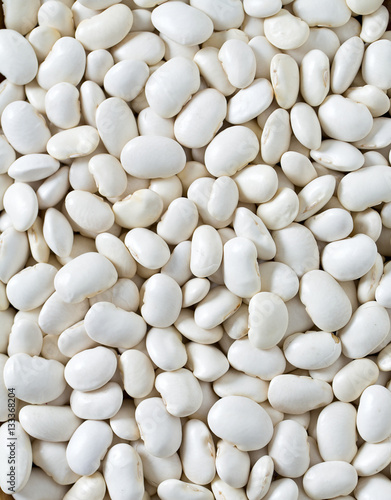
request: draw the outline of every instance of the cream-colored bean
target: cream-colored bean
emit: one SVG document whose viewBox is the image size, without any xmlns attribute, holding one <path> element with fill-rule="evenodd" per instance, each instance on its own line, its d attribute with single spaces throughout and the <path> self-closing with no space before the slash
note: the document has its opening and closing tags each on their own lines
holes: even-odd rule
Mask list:
<svg viewBox="0 0 391 500">
<path fill-rule="evenodd" d="M 288 323 L 288 313 L 285 305 L 282 299 L 276 294 L 269 292 L 261 292 L 254 295 L 249 302 L 249 317 L 248 321 L 249 329 L 248 335 L 250 341 L 253 346 L 259 349 L 269 349 L 277 345 L 283 337 L 286 331 Z"/>
<path fill-rule="evenodd" d="M 67 492 L 64 497 L 64 500 L 78 500 L 76 499 L 85 500 L 89 498 L 92 500 L 100 500 L 104 497 L 105 493 L 106 487 L 102 474 L 100 472 L 96 472 L 90 476 L 81 476 Z"/>
<path fill-rule="evenodd" d="M 261 164 L 259 165 L 250 165 L 239 171 L 233 178 L 239 190 L 239 199 L 241 202 L 252 203 L 264 203 L 268 201 L 273 197 L 277 190 L 278 184 L 278 179 L 275 170 L 268 165 Z"/>
<path fill-rule="evenodd" d="M 8 169 L 8 175 L 17 181 L 26 182 L 32 182 L 44 179 L 55 173 L 59 169 L 60 165 L 58 161 L 45 154 L 27 154 L 19 158 L 10 165 Z"/>
<path fill-rule="evenodd" d="M 183 368 L 170 372 L 163 372 L 156 376 L 155 386 L 157 390 L 161 395 L 165 403 L 167 411 L 172 415 L 178 417 L 183 417 L 191 415 L 200 408 L 202 401 L 202 391 L 199 382 L 189 370 Z"/>
<path fill-rule="evenodd" d="M 86 67 L 85 76 L 86 80 L 92 81 L 102 86 L 105 75 L 110 68 L 114 65 L 114 61 L 113 57 L 110 52 L 104 49 L 98 49 L 92 51 L 87 55 L 86 62 Z"/>
<path fill-rule="evenodd" d="M 386 309 L 374 301 L 369 301 L 359 307 L 353 314 L 349 322 L 339 333 L 342 344 L 342 350 L 345 356 L 354 359 L 365 357 L 374 349 L 386 338 L 390 328 L 390 320 L 388 315 Z"/>
<path fill-rule="evenodd" d="M 64 377 L 64 366 L 59 362 L 53 359 L 49 360 L 36 356 L 32 357 L 24 353 L 16 353 L 8 359 L 5 365 L 3 374 L 6 387 L 15 388 L 14 393 L 17 398 L 32 404 L 40 404 L 47 403 L 58 397 L 64 391 L 66 384 Z"/>
<path fill-rule="evenodd" d="M 146 347 L 149 355 L 154 364 L 155 364 L 164 371 L 172 371 L 181 368 L 186 364 L 187 358 L 187 353 L 185 347 L 182 343 L 182 339 L 180 333 L 172 326 L 164 329 L 158 328 L 151 328 L 148 333 L 146 339 Z"/>
<path fill-rule="evenodd" d="M 141 136 L 131 140 L 126 144 L 121 153 L 121 162 L 124 168 L 129 174 L 142 178 L 166 178 L 176 174 L 184 168 L 186 161 L 185 154 L 181 146 L 173 140 L 167 137 L 149 136 Z"/>
<path fill-rule="evenodd" d="M 222 337 L 224 332 L 223 328 L 219 325 L 213 328 L 208 328 L 208 329 L 200 327 L 195 321 L 193 311 L 188 309 L 182 309 L 175 323 L 175 326 L 183 336 L 192 341 L 202 344 L 212 344 L 219 341 Z"/>
<path fill-rule="evenodd" d="M 377 248 L 375 242 L 368 236 L 364 234 L 356 234 L 355 236 L 341 240 L 329 243 L 324 249 L 322 255 L 322 268 L 336 279 L 342 281 L 348 281 L 360 278 L 371 269 L 375 262 L 377 254 Z M 349 249 L 355 247 L 355 254 Z"/>
<path fill-rule="evenodd" d="M 307 52 L 302 61 L 300 68 L 300 90 L 305 102 L 313 107 L 318 106 L 323 102 L 329 91 L 330 85 L 330 62 L 326 54 L 320 50 L 314 49 Z"/>
<path fill-rule="evenodd" d="M 165 45 L 162 39 L 157 35 L 151 32 L 155 29 L 154 28 L 151 22 L 151 31 L 137 30 L 134 30 L 136 17 L 135 11 L 132 11 L 134 17 L 131 32 L 127 34 L 123 40 L 111 49 L 111 54 L 113 55 L 115 62 L 117 62 L 128 59 L 135 59 L 143 61 L 149 65 L 155 65 L 161 61 L 165 53 Z M 141 10 L 142 14 L 151 16 L 150 12 Z"/>
<path fill-rule="evenodd" d="M 33 80 L 36 75 L 38 67 L 37 58 L 33 49 L 29 42 L 19 33 L 13 29 L 3 29 L 0 38 L 0 45 L 2 48 L 0 61 L 1 73 L 12 83 L 16 85 L 24 85 Z M 19 61 L 19 64 L 13 64 L 14 61 Z"/>
<path fill-rule="evenodd" d="M 246 127 L 238 125 L 226 129 L 215 136 L 215 137 L 208 145 L 205 152 L 205 166 L 211 174 L 217 177 L 224 175 L 230 176 L 240 170 L 254 159 L 258 153 L 259 149 L 259 142 L 257 137 L 253 131 Z"/>
<path fill-rule="evenodd" d="M 169 414 L 166 409 L 162 399 L 154 397 L 143 400 L 137 407 L 135 417 L 140 430 L 140 434 L 148 451 L 154 456 L 163 458 L 168 457 L 175 453 L 180 448 L 182 437 L 182 429 L 180 419 Z"/>
<path fill-rule="evenodd" d="M 163 202 L 159 195 L 150 189 L 141 189 L 136 191 L 132 194 L 113 204 L 113 210 L 115 217 L 116 223 L 122 227 L 130 229 L 140 227 L 148 227 L 158 220 L 163 210 Z"/>
<path fill-rule="evenodd" d="M 64 331 L 64 330 L 82 319 L 85 315 L 89 307 L 88 300 L 85 300 L 76 304 L 64 302 L 56 291 L 55 293 L 50 296 L 43 306 L 39 314 L 38 322 L 39 326 L 44 333 L 58 335 Z"/>
<path fill-rule="evenodd" d="M 214 434 L 234 445 L 241 451 L 247 451 L 261 448 L 267 444 L 271 440 L 273 429 L 271 420 L 266 411 L 250 399 L 242 396 L 228 396 L 221 399 L 213 405 L 208 415 L 208 424 Z M 244 424 L 238 428 L 234 423 L 238 419 Z M 259 425 L 261 421 L 262 425 Z"/>
<path fill-rule="evenodd" d="M 308 436 L 306 430 L 298 423 L 291 420 L 279 422 L 275 427 L 273 437 L 268 446 L 268 454 L 273 459 L 275 471 L 283 477 L 294 478 L 302 476 L 308 470 L 310 459 L 308 442 L 307 440 Z"/>
<path fill-rule="evenodd" d="M 391 40 L 378 40 L 368 46 L 365 52 L 362 65 L 362 75 L 365 83 L 373 85 L 385 90 L 391 87 L 391 74 L 387 66 L 386 61 L 388 60 L 391 49 Z"/>
<path fill-rule="evenodd" d="M 82 421 L 74 414 L 69 406 L 32 405 L 26 405 L 20 411 L 19 415 L 20 421 L 24 429 L 33 437 L 40 440 L 55 442 L 59 442 L 68 441 Z"/>
<path fill-rule="evenodd" d="M 318 116 L 323 130 L 330 138 L 350 142 L 357 141 L 364 138 L 371 130 L 373 123 L 372 116 L 367 107 L 350 99 L 337 95 L 332 95 L 325 99 L 319 108 Z M 336 122 L 337 114 L 341 118 Z"/>
<path fill-rule="evenodd" d="M 384 267 L 383 274 L 375 292 L 376 301 L 381 305 L 389 309 L 391 303 L 390 296 L 390 284 L 391 268 L 388 262 Z"/>
<path fill-rule="evenodd" d="M 334 58 L 331 69 L 331 88 L 334 94 L 341 94 L 346 91 L 351 84 L 361 65 L 364 53 L 364 44 L 361 38 L 354 36 L 344 42 L 337 51 Z"/>
<path fill-rule="evenodd" d="M 299 69 L 295 60 L 290 56 L 286 54 L 277 54 L 272 58 L 270 65 L 270 75 L 276 100 L 279 105 L 280 106 L 285 109 L 291 108 L 296 102 L 299 90 Z"/>
<path fill-rule="evenodd" d="M 174 127 L 174 132 L 176 139 L 181 145 L 192 148 L 197 148 L 206 146 L 212 139 L 221 126 L 224 119 L 227 113 L 227 105 L 226 100 L 222 94 L 214 89 L 204 89 L 195 94 L 190 101 L 181 111 L 175 120 Z"/>
<path fill-rule="evenodd" d="M 105 49 L 112 47 L 121 41 L 128 33 L 132 25 L 133 17 L 131 10 L 125 5 L 113 5 L 99 14 L 83 21 L 78 25 L 75 35 L 76 39 L 88 50 Z"/>
<path fill-rule="evenodd" d="M 301 144 L 310 149 L 318 149 L 321 144 L 322 135 L 321 128 L 318 117 L 312 108 L 307 103 L 296 103 L 293 107 L 290 114 L 290 118 L 292 130 L 295 136 Z"/>
<path fill-rule="evenodd" d="M 17 182 L 10 185 L 6 190 L 3 197 L 4 210 L 8 215 L 14 228 L 18 231 L 23 232 L 28 230 L 34 223 L 38 214 L 38 202 L 37 197 L 33 189 L 27 183 L 21 182 Z"/>
<path fill-rule="evenodd" d="M 197 379 L 207 382 L 213 382 L 222 376 L 229 369 L 229 364 L 224 354 L 215 347 L 206 345 L 199 344 L 194 342 L 189 342 L 186 346 L 187 358 L 188 358 L 186 366 L 191 370 Z"/>
<path fill-rule="evenodd" d="M 318 370 L 333 365 L 341 354 L 341 344 L 338 338 L 333 334 L 326 332 L 318 331 L 320 332 L 309 331 L 305 333 L 298 333 L 288 336 L 285 341 L 283 347 L 285 356 L 290 363 L 298 368 L 312 370 Z"/>
<path fill-rule="evenodd" d="M 309 34 L 309 28 L 307 23 L 303 21 L 298 17 L 293 16 L 287 9 L 281 9 L 279 12 L 265 20 L 264 27 L 265 35 L 268 41 L 276 47 L 284 50 L 297 48 L 304 44 L 308 38 Z"/>
<path fill-rule="evenodd" d="M 323 141 L 319 149 L 311 151 L 311 157 L 317 162 L 332 170 L 347 172 L 357 170 L 363 166 L 365 160 L 363 154 L 355 147 L 349 143 L 330 139 Z"/>
<path fill-rule="evenodd" d="M 196 484 L 202 485 L 210 483 L 214 477 L 216 472 L 215 463 L 215 449 L 212 436 L 206 424 L 199 420 L 195 419 L 190 419 L 183 427 L 183 439 L 181 444 L 180 453 L 184 473 L 188 479 Z"/>
<path fill-rule="evenodd" d="M 107 72 L 104 77 L 104 88 L 107 94 L 120 98 L 127 102 L 132 100 L 138 96 L 142 90 L 149 76 L 148 66 L 144 61 L 136 60 L 125 60 L 117 63 L 111 68 Z"/>
<path fill-rule="evenodd" d="M 359 302 L 363 303 L 369 301 L 374 300 L 377 287 L 382 276 L 383 270 L 383 261 L 381 255 L 377 254 L 375 262 L 371 269 L 363 276 L 360 278 L 359 283 L 357 289 L 357 295 Z M 380 301 L 379 304 L 384 305 Z"/>
<path fill-rule="evenodd" d="M 230 368 L 224 375 L 217 380 L 213 382 L 213 390 L 219 397 L 232 396 L 243 396 L 251 399 L 258 403 L 266 401 L 267 395 L 268 383 L 256 377 L 250 376 Z"/>
<path fill-rule="evenodd" d="M 33 225 L 28 229 L 27 234 L 29 241 L 31 253 L 32 257 L 38 262 L 47 262 L 49 259 L 50 250 L 47 244 L 43 235 L 43 223 L 41 218 L 37 217 Z"/>
<path fill-rule="evenodd" d="M 20 352 L 25 353 L 31 356 L 37 356 L 41 353 L 43 341 L 42 333 L 38 326 L 34 321 L 27 319 L 20 319 L 13 325 L 9 336 L 9 340 L 7 352 L 9 356 Z"/>
<path fill-rule="evenodd" d="M 234 87 L 242 89 L 249 86 L 254 80 L 256 68 L 256 63 L 255 56 L 250 46 L 241 40 L 235 40 L 231 39 L 226 41 L 221 47 L 218 57 L 222 64 L 223 68 L 227 75 L 229 81 Z"/>
<path fill-rule="evenodd" d="M 262 220 L 245 207 L 239 207 L 235 212 L 233 226 L 237 236 L 246 238 L 252 241 L 256 246 L 258 258 L 269 260 L 275 256 L 276 248 L 275 244 L 268 230 Z"/>
<path fill-rule="evenodd" d="M 28 241 L 25 233 L 20 232 L 12 227 L 8 227 L 0 236 L 0 278 L 3 283 L 7 283 L 13 275 L 20 271 L 24 266 L 28 258 Z"/>
<path fill-rule="evenodd" d="M 318 447 L 321 457 L 326 461 L 340 460 L 346 462 L 352 461 L 357 452 L 356 439 L 357 439 L 355 422 L 357 413 L 355 407 L 349 403 L 339 402 L 333 402 L 322 410 L 317 420 L 317 425 L 316 432 Z"/>
<path fill-rule="evenodd" d="M 243 488 L 234 488 L 229 485 L 222 480 L 216 475 L 214 479 L 211 484 L 211 488 L 215 499 L 219 500 L 223 500 L 228 497 L 234 497 L 238 500 L 246 500 L 247 498 L 245 492 Z"/>
<path fill-rule="evenodd" d="M 217 271 L 221 263 L 223 254 L 223 246 L 219 235 L 215 229 L 207 225 L 200 226 L 193 232 L 191 251 L 190 264 L 190 268 L 193 274 L 198 277 L 201 278 L 209 276 Z"/>
<path fill-rule="evenodd" d="M 125 244 L 136 261 L 149 269 L 158 269 L 168 262 L 170 254 L 167 244 L 164 241 L 160 236 L 145 228 L 135 228 L 128 232 L 125 238 Z"/>
<path fill-rule="evenodd" d="M 268 491 L 272 480 L 274 469 L 274 465 L 273 461 L 270 456 L 266 455 L 257 460 L 253 466 L 250 474 L 249 479 L 246 490 L 246 493 L 249 499 L 250 500 L 255 500 L 264 498 Z"/>
<path fill-rule="evenodd" d="M 356 469 L 360 476 L 372 476 L 378 473 L 378 471 L 385 469 L 390 461 L 390 454 L 391 438 L 388 438 L 379 443 L 365 443 L 359 448 L 358 452 L 353 461 L 352 464 Z"/>
<path fill-rule="evenodd" d="M 224 259 L 223 263 L 224 269 L 224 283 L 231 292 L 243 298 L 250 298 L 261 290 L 261 280 L 257 264 L 257 250 L 253 242 L 245 238 L 233 238 L 224 245 Z"/>
<path fill-rule="evenodd" d="M 100 102 L 96 111 L 96 126 L 103 143 L 109 153 L 119 159 L 123 148 L 126 144 L 138 135 L 137 126 L 136 121 L 132 112 L 128 105 L 121 98 L 113 97 Z"/>
<path fill-rule="evenodd" d="M 185 482 L 175 479 L 168 479 L 161 482 L 158 487 L 158 493 L 159 497 L 163 500 L 183 500 L 187 499 L 192 500 L 213 500 L 213 495 L 211 491 L 204 487 L 199 485 L 192 484 L 189 487 L 189 483 Z"/>
<path fill-rule="evenodd" d="M 207 40 L 213 32 L 213 24 L 210 18 L 202 11 L 181 2 L 176 2 L 172 4 L 164 4 L 154 9 L 151 20 L 154 26 L 162 33 L 176 42 L 188 46 L 193 46 L 201 43 Z M 171 22 L 175 18 L 175 23 Z"/>
<path fill-rule="evenodd" d="M 112 441 L 113 434 L 108 424 L 102 421 L 85 420 L 78 428 L 72 436 L 68 444 L 66 451 L 66 455 L 67 461 L 71 469 L 77 474 L 89 476 L 98 470 L 101 460 L 106 453 Z"/>
<path fill-rule="evenodd" d="M 217 286 L 216 288 L 212 289 L 200 303 L 196 307 L 194 317 L 196 324 L 202 328 L 211 329 L 219 325 L 236 311 L 240 307 L 242 300 L 231 292 L 226 288 L 222 286 Z"/>
<path fill-rule="evenodd" d="M 141 110 L 138 116 L 137 121 L 138 128 L 141 135 L 152 135 L 163 136 L 168 137 L 172 139 L 175 138 L 174 133 L 174 118 L 164 118 L 157 114 L 150 106 Z"/>
<path fill-rule="evenodd" d="M 249 375 L 258 377 L 263 380 L 271 380 L 278 375 L 282 374 L 285 370 L 286 362 L 284 357 L 280 348 L 276 346 L 266 350 L 259 349 L 253 346 L 248 339 L 235 340 L 228 351 L 228 359 L 232 367 Z"/>
<path fill-rule="evenodd" d="M 66 217 L 59 211 L 53 208 L 49 208 L 45 213 L 45 216 L 43 226 L 43 235 L 48 246 L 53 253 L 61 257 L 68 257 L 70 254 L 73 246 L 74 236 L 72 228 Z"/>
<path fill-rule="evenodd" d="M 322 208 L 323 208 L 330 199 L 334 192 L 336 184 L 335 176 L 330 175 L 323 175 L 309 182 L 298 194 L 299 206 L 299 211 L 294 221 L 302 221 L 307 219 L 316 213 Z"/>
<path fill-rule="evenodd" d="M 177 319 L 181 311 L 182 299 L 182 293 L 180 287 L 176 281 L 168 275 L 157 273 L 152 276 L 144 283 L 140 293 L 141 315 L 148 324 L 155 327 L 164 328 L 172 325 Z"/>
<path fill-rule="evenodd" d="M 30 441 L 28 435 L 24 430 L 18 421 L 14 421 L 12 428 L 9 423 L 5 422 L 0 428 L 0 439 L 1 449 L 0 460 L 1 468 L 0 483 L 2 491 L 9 493 L 16 494 L 24 489 L 30 477 L 32 464 L 32 450 Z M 14 470 L 10 468 L 10 458 L 11 450 L 15 452 L 15 456 L 19 456 L 18 463 L 19 475 L 13 475 Z M 10 448 L 13 442 L 14 448 Z M 13 476 L 15 479 L 12 481 Z"/>
<path fill-rule="evenodd" d="M 77 126 L 80 120 L 80 109 L 79 92 L 75 86 L 67 82 L 63 82 L 55 85 L 48 90 L 45 96 L 45 107 L 46 115 L 53 124 L 62 129 L 68 129 Z"/>
<path fill-rule="evenodd" d="M 269 164 L 273 165 L 280 161 L 281 157 L 289 148 L 291 136 L 291 131 L 289 119 L 289 114 L 285 109 L 279 108 L 271 113 L 271 114 L 266 121 L 262 134 L 261 141 L 261 154 L 264 161 Z"/>
<path fill-rule="evenodd" d="M 372 149 L 370 148 L 378 149 L 387 147 L 391 142 L 389 137 L 391 128 L 391 120 L 387 118 L 380 117 L 373 120 L 373 124 L 372 128 L 366 137 L 361 140 L 354 143 L 354 145 L 362 149 Z"/>
<path fill-rule="evenodd" d="M 378 443 L 389 437 L 391 433 L 389 416 L 391 409 L 391 398 L 390 392 L 385 387 L 378 385 L 374 385 L 365 389 L 361 396 L 357 414 L 357 429 L 361 437 L 368 443 Z"/>
<path fill-rule="evenodd" d="M 333 396 L 331 386 L 327 383 L 321 380 L 313 379 L 309 377 L 289 374 L 290 375 L 279 375 L 273 378 L 269 386 L 268 398 L 271 405 L 276 409 L 283 412 L 295 414 L 302 414 L 308 411 L 328 405 L 332 400 Z"/>
<path fill-rule="evenodd" d="M 191 245 L 191 241 L 183 241 L 174 248 L 169 260 L 166 265 L 162 267 L 161 274 L 167 275 L 173 279 L 177 282 L 179 286 L 183 286 L 184 283 L 191 278 L 192 274 L 190 268 Z"/>
<path fill-rule="evenodd" d="M 117 271 L 119 278 L 131 278 L 135 275 L 136 269 L 136 263 L 124 244 L 120 239 L 109 233 L 100 233 L 95 240 L 96 247 L 98 252 L 110 260 L 114 265 Z"/>
<path fill-rule="evenodd" d="M 65 302 L 74 303 L 82 302 L 85 298 L 92 297 L 98 293 L 111 287 L 116 281 L 118 277 L 117 272 L 112 263 L 101 254 L 94 252 L 88 252 L 75 258 L 65 265 L 56 275 L 54 283 L 56 291 Z"/>
<path fill-rule="evenodd" d="M 175 116 L 194 93 L 198 90 L 200 85 L 199 72 L 196 64 L 184 57 L 176 57 L 171 59 L 167 62 L 151 75 L 146 85 L 145 91 L 147 100 L 152 109 L 158 114 L 166 119 Z M 185 79 L 180 77 L 186 76 Z"/>
<path fill-rule="evenodd" d="M 59 484 L 64 484 L 66 485 L 74 483 L 80 476 L 71 470 L 67 462 L 66 455 L 66 443 L 51 443 L 51 442 L 35 440 L 32 445 L 32 455 L 34 463 L 44 471 L 47 475 L 51 477 Z"/>
<path fill-rule="evenodd" d="M 317 500 L 325 498 L 333 498 L 339 495 L 347 495 L 353 491 L 357 484 L 358 478 L 355 468 L 347 462 L 339 461 L 328 461 L 312 466 L 303 477 L 303 485 L 305 492 L 313 498 Z"/>
<path fill-rule="evenodd" d="M 4 135 L 13 148 L 19 153 L 23 154 L 36 153 L 41 153 L 45 151 L 47 143 L 51 136 L 50 132 L 42 115 L 38 113 L 30 103 L 17 100 L 7 105 L 4 110 L 1 117 L 1 123 Z"/>
<path fill-rule="evenodd" d="M 272 234 L 276 247 L 276 253 L 275 260 L 286 264 L 295 271 L 299 278 L 309 271 L 314 270 L 319 268 L 319 253 L 315 239 L 310 231 L 303 226 L 297 223 L 293 223 L 288 226 L 280 230 L 274 231 Z"/>
<path fill-rule="evenodd" d="M 366 105 L 370 111 L 373 117 L 378 117 L 386 113 L 390 106 L 389 101 L 385 92 L 377 87 L 373 85 L 366 85 L 362 87 L 351 87 L 345 92 L 344 96 L 353 100 L 361 103 Z"/>
<path fill-rule="evenodd" d="M 80 321 L 65 330 L 59 335 L 58 342 L 58 347 L 60 351 L 64 356 L 71 357 L 79 352 L 90 348 L 97 347 L 98 344 L 93 341 L 87 334 L 84 327 L 84 321 Z"/>
<path fill-rule="evenodd" d="M 62 82 L 67 82 L 77 86 L 81 80 L 85 70 L 86 58 L 85 51 L 82 45 L 76 40 L 70 37 L 62 37 L 54 43 L 50 52 L 40 66 L 37 75 L 37 81 L 40 86 L 47 90 L 56 84 Z"/>
<path fill-rule="evenodd" d="M 218 476 L 231 487 L 236 488 L 243 488 L 247 483 L 250 470 L 250 461 L 249 454 L 243 451 L 242 451 L 223 440 L 221 440 L 217 443 L 216 466 Z"/>
<path fill-rule="evenodd" d="M 299 208 L 299 201 L 297 196 L 293 189 L 283 187 L 285 188 L 278 189 L 274 197 L 269 201 L 258 206 L 257 214 L 262 220 L 268 229 L 274 229 L 272 230 L 282 229 L 291 224 L 298 214 Z"/>
<path fill-rule="evenodd" d="M 19 310 L 28 311 L 41 306 L 54 291 L 54 277 L 57 271 L 55 267 L 49 264 L 44 263 L 40 263 L 26 268 L 13 276 L 8 282 L 6 289 L 8 299 L 13 306 Z"/>
<path fill-rule="evenodd" d="M 73 389 L 80 391 L 89 391 L 101 388 L 111 379 L 115 372 L 117 365 L 117 358 L 113 351 L 102 346 L 99 346 L 94 348 L 85 350 L 78 353 L 69 360 L 65 368 L 64 375 L 67 382 Z"/>
<path fill-rule="evenodd" d="M 52 27 L 48 26 L 37 26 L 29 32 L 26 38 L 32 46 L 34 50 L 37 57 L 38 62 L 40 63 L 46 58 L 55 42 L 60 39 L 61 36 L 58 30 Z"/>
<path fill-rule="evenodd" d="M 271 61 L 276 54 L 279 54 L 279 50 L 275 46 L 271 44 L 265 36 L 258 35 L 253 38 L 249 41 L 249 45 L 252 49 L 254 53 L 256 60 L 256 71 L 255 78 L 270 78 L 270 70 L 269 70 Z"/>
<path fill-rule="evenodd" d="M 230 83 L 226 75 L 218 58 L 219 50 L 215 47 L 209 46 L 203 48 L 196 53 L 194 57 L 194 61 L 198 67 L 201 75 L 209 86 L 219 91 L 225 96 L 231 95 L 235 91 L 235 87 Z"/>
<path fill-rule="evenodd" d="M 345 292 L 336 280 L 324 271 L 314 270 L 307 273 L 302 277 L 300 285 L 300 300 L 306 307 L 306 309 L 311 318 L 318 327 L 325 331 L 332 332 L 346 325 L 350 319 L 352 314 L 352 308 L 349 300 Z"/>
<path fill-rule="evenodd" d="M 139 343 L 145 335 L 146 331 L 146 324 L 140 316 L 133 312 L 129 312 L 117 307 L 109 302 L 99 302 L 92 305 L 85 317 L 84 326 L 89 337 L 96 342 L 103 345 L 125 349 L 133 347 Z"/>
<path fill-rule="evenodd" d="M 364 167 L 355 172 L 350 173 L 341 180 L 338 189 L 338 198 L 346 209 L 356 211 L 362 211 L 372 206 L 374 206 L 382 202 L 389 202 L 389 193 L 388 186 L 390 185 L 391 179 L 387 168 L 381 164 L 376 166 Z"/>
</svg>

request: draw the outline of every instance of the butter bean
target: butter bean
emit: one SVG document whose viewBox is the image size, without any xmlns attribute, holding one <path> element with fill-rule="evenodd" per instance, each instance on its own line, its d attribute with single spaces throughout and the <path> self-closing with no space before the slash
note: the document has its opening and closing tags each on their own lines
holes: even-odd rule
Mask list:
<svg viewBox="0 0 391 500">
<path fill-rule="evenodd" d="M 357 473 L 353 466 L 346 462 L 340 461 L 329 461 L 315 465 L 308 470 L 303 479 L 303 484 L 305 492 L 315 499 L 323 499 L 332 498 L 338 495 L 347 495 L 353 491 L 357 484 Z"/>
<path fill-rule="evenodd" d="M 109 7 L 101 13 L 83 21 L 78 26 L 74 37 L 88 50 L 106 49 L 115 45 L 121 41 L 128 33 L 132 25 L 133 17 L 131 10 L 125 4 L 117 4 Z"/>
<path fill-rule="evenodd" d="M 269 386 L 268 398 L 271 405 L 276 409 L 283 412 L 295 414 L 301 414 L 314 409 L 323 407 L 329 404 L 332 400 L 333 396 L 331 386 L 327 383 L 323 381 L 304 376 L 290 375 L 279 375 L 273 378 Z"/>
<path fill-rule="evenodd" d="M 382 441 L 390 436 L 391 432 L 389 415 L 391 410 L 391 401 L 390 392 L 386 388 L 379 385 L 373 385 L 365 389 L 362 394 L 360 400 L 357 413 L 357 429 L 361 437 L 368 443 L 377 443 Z"/>
<path fill-rule="evenodd" d="M 208 415 L 208 423 L 212 431 L 219 437 L 235 445 L 240 451 L 247 451 L 261 448 L 269 442 L 272 436 L 272 424 L 270 418 L 264 410 L 252 400 L 241 396 L 228 396 L 223 398 L 213 405 Z M 237 428 L 232 423 L 238 419 L 244 424 Z M 229 418 L 222 418 L 223 415 Z M 258 424 L 262 421 L 262 425 Z"/>
<path fill-rule="evenodd" d="M 320 413 L 317 422 L 317 427 L 316 432 L 319 451 L 322 458 L 326 461 L 340 460 L 346 462 L 351 462 L 357 452 L 356 439 L 357 438 L 355 425 L 356 419 L 356 410 L 352 404 L 340 402 L 334 402 L 323 409 Z"/>
<path fill-rule="evenodd" d="M 25 85 L 34 79 L 37 73 L 38 67 L 37 58 L 31 45 L 22 35 L 13 29 L 3 29 L 1 33 L 0 40 L 1 54 L 0 63 L 1 73 L 12 83 L 16 85 Z M 18 60 L 18 64 L 13 63 Z"/>
<path fill-rule="evenodd" d="M 279 423 L 275 426 L 274 433 L 272 439 L 268 445 L 268 454 L 273 459 L 275 471 L 279 474 L 285 477 L 294 478 L 302 476 L 308 469 L 310 461 L 308 441 L 308 436 L 306 430 L 298 423 L 291 420 L 287 420 Z"/>
<path fill-rule="evenodd" d="M 353 314 L 349 322 L 339 333 L 342 344 L 342 350 L 345 355 L 351 358 L 355 359 L 363 357 L 367 355 L 381 343 L 386 337 L 389 331 L 389 318 L 386 310 L 375 301 L 369 301 L 359 307 Z"/>
<path fill-rule="evenodd" d="M 199 383 L 192 373 L 186 369 L 182 368 L 171 372 L 165 372 L 161 373 L 156 377 L 155 386 L 157 390 L 161 395 L 165 403 L 166 408 L 169 413 L 176 417 L 183 417 L 191 415 L 200 408 L 202 401 L 202 392 Z"/>
<path fill-rule="evenodd" d="M 265 35 L 269 42 L 278 48 L 284 50 L 297 48 L 304 44 L 308 38 L 309 34 L 309 28 L 307 23 L 303 21 L 298 17 L 293 16 L 287 9 L 281 9 L 280 11 L 266 20 L 264 24 Z"/>
<path fill-rule="evenodd" d="M 32 404 L 40 404 L 47 403 L 57 398 L 64 391 L 66 384 L 64 378 L 64 367 L 60 362 L 53 360 L 47 360 L 41 357 L 35 356 L 32 357 L 24 353 L 16 353 L 8 359 L 4 367 L 4 382 L 6 386 L 15 388 L 14 394 L 17 398 Z"/>
<path fill-rule="evenodd" d="M 105 454 L 112 441 L 113 434 L 108 424 L 102 421 L 85 420 L 78 428 L 72 436 L 68 444 L 66 451 L 66 458 L 71 469 L 77 474 L 89 476 L 97 471 L 100 465 L 101 460 Z"/>
<path fill-rule="evenodd" d="M 74 389 L 80 391 L 89 391 L 97 389 L 104 386 L 113 376 L 117 366 L 117 360 L 115 354 L 110 349 L 100 346 L 82 351 L 73 356 L 67 364 L 64 373 L 67 383 Z"/>
<path fill-rule="evenodd" d="M 226 129 L 215 136 L 215 137 L 208 145 L 205 152 L 205 166 L 211 174 L 217 177 L 224 175 L 231 176 L 244 167 L 254 159 L 258 153 L 259 149 L 259 142 L 257 137 L 253 131 L 246 127 L 238 125 Z"/>
</svg>

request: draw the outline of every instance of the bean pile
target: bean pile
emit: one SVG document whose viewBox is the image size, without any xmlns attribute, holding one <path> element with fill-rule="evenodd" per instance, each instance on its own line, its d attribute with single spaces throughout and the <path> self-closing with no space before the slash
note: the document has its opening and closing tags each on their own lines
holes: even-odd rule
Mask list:
<svg viewBox="0 0 391 500">
<path fill-rule="evenodd" d="M 383 0 L 3 0 L 5 28 L 0 30 L 0 127 L 0 488 L 17 500 L 386 500 L 391 498 L 391 31 L 387 31 L 389 12 Z"/>
</svg>

